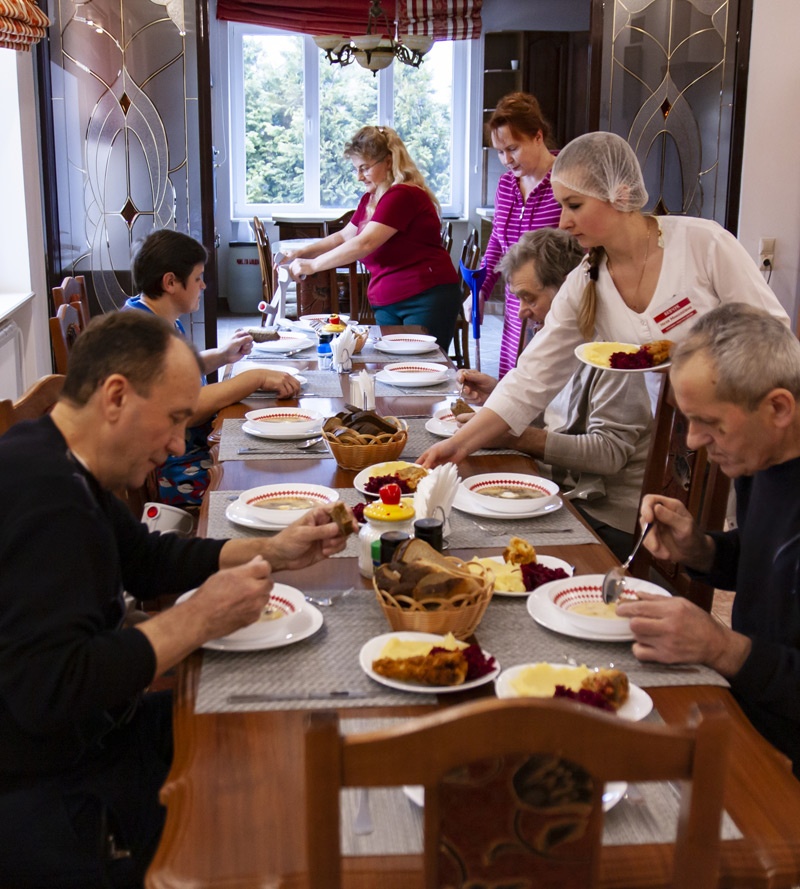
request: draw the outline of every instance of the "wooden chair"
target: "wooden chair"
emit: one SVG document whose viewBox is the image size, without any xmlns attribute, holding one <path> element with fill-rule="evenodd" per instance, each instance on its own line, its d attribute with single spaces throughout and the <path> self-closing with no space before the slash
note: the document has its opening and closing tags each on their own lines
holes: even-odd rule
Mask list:
<svg viewBox="0 0 800 889">
<path fill-rule="evenodd" d="M 15 402 L 9 399 L 0 401 L 0 435 L 5 432 L 16 423 L 25 420 L 36 419 L 50 412 L 60 395 L 64 382 L 65 377 L 60 374 L 53 374 L 42 377 L 19 398 Z"/>
<path fill-rule="evenodd" d="M 471 305 L 471 291 L 462 277 L 461 286 L 462 300 L 454 331 L 451 358 L 458 368 L 470 368 L 469 340 L 470 336 L 470 319 L 465 308 L 466 301 L 469 300 Z M 477 232 L 474 228 L 472 232 L 465 241 L 461 253 L 461 260 L 468 269 L 475 269 L 479 267 L 481 258 L 480 249 L 477 243 Z"/>
<path fill-rule="evenodd" d="M 453 243 L 453 226 L 452 221 L 443 221 L 441 231 L 441 244 L 448 254 L 450 253 Z"/>
<path fill-rule="evenodd" d="M 501 700 L 489 699 L 449 707 L 390 729 L 341 737 L 335 712 L 314 712 L 306 720 L 306 820 L 310 889 L 340 889 L 340 789 L 344 787 L 378 787 L 421 784 L 425 787 L 424 843 L 425 889 L 440 889 L 445 886 L 558 886 L 564 889 L 592 889 L 601 883 L 602 790 L 606 781 L 682 781 L 672 879 L 674 889 L 710 889 L 717 886 L 720 846 L 720 829 L 730 741 L 730 719 L 723 709 L 706 712 L 692 725 L 675 727 L 631 722 L 566 701 L 538 699 Z M 635 874 L 623 885 L 636 887 Z"/>
<path fill-rule="evenodd" d="M 668 375 L 664 374 L 645 471 L 642 494 L 663 494 L 677 499 L 684 503 L 699 525 L 706 531 L 722 530 L 726 515 L 730 482 L 717 465 L 709 461 L 705 448 L 692 451 L 685 442 L 689 423 L 677 407 Z M 631 572 L 634 576 L 654 581 L 691 600 L 707 611 L 711 610 L 713 599 L 713 588 L 691 578 L 686 570 L 677 563 L 655 560 L 643 546 L 632 563 Z"/>
<path fill-rule="evenodd" d="M 370 274 L 360 261 L 358 264 L 353 286 L 350 291 L 350 317 L 360 325 L 372 325 L 376 323 L 373 308 L 369 302 L 367 297 Z"/>
<path fill-rule="evenodd" d="M 345 267 L 330 269 L 330 312 L 341 312 L 340 297 L 340 283 L 344 282 L 344 297 L 349 305 L 352 317 L 353 294 L 359 295 L 361 282 L 357 279 L 360 273 L 359 263 L 355 261 Z M 325 221 L 323 227 L 324 238 L 328 236 L 342 230 L 350 221 L 355 211 L 350 209 L 336 219 Z"/>
<path fill-rule="evenodd" d="M 54 317 L 49 318 L 50 332 L 55 371 L 59 374 L 66 374 L 69 361 L 69 353 L 77 338 L 84 328 L 81 322 L 81 311 L 74 303 L 66 303 L 59 306 Z"/>
<path fill-rule="evenodd" d="M 278 317 L 282 317 L 285 313 L 285 305 L 282 305 L 281 290 L 278 286 L 277 271 L 274 266 L 271 246 L 263 224 L 258 217 L 254 216 L 253 223 L 262 281 L 262 297 L 267 306 L 266 310 L 262 312 L 261 325 L 266 326 Z"/>
<path fill-rule="evenodd" d="M 60 306 L 66 304 L 74 305 L 78 310 L 80 315 L 81 329 L 85 329 L 90 320 L 90 314 L 88 297 L 86 289 L 84 276 L 79 275 L 74 277 L 65 277 L 62 281 L 60 286 L 52 288 L 52 295 L 55 310 Z"/>
</svg>

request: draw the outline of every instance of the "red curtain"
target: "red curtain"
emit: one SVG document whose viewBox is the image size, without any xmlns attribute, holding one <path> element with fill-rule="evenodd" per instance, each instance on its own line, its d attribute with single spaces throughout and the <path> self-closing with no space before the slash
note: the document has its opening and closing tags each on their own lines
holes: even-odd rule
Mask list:
<svg viewBox="0 0 800 889">
<path fill-rule="evenodd" d="M 31 0 L 0 0 L 0 48 L 6 48 L 22 51 L 29 51 L 31 47 L 45 36 L 50 20 Z"/>
<path fill-rule="evenodd" d="M 371 0 L 338 0 L 334 3 L 315 0 L 276 0 L 218 0 L 217 19 L 249 23 L 312 35 L 340 34 L 348 36 L 365 33 Z M 396 5 L 394 0 L 381 0 L 390 23 L 397 13 L 400 33 L 426 34 L 437 39 L 475 39 L 481 35 L 481 0 L 402 0 Z"/>
</svg>

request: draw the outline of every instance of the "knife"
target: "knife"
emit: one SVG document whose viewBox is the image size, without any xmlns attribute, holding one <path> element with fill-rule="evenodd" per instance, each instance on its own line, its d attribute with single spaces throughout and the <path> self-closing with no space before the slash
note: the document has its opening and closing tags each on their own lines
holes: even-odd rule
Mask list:
<svg viewBox="0 0 800 889">
<path fill-rule="evenodd" d="M 372 697 L 372 693 L 343 690 L 334 690 L 329 692 L 299 692 L 295 694 L 289 693 L 270 693 L 234 694 L 228 696 L 227 702 L 233 704 L 242 704 L 281 701 L 310 700 L 337 700 L 360 699 Z"/>
</svg>

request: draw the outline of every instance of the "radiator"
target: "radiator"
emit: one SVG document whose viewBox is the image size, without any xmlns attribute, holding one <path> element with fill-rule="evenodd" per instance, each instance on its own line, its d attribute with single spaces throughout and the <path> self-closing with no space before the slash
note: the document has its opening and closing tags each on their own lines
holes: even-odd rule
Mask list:
<svg viewBox="0 0 800 889">
<path fill-rule="evenodd" d="M 7 321 L 0 324 L 0 399 L 18 399 L 24 392 L 23 372 L 23 341 L 21 332 L 17 324 L 13 321 Z"/>
</svg>

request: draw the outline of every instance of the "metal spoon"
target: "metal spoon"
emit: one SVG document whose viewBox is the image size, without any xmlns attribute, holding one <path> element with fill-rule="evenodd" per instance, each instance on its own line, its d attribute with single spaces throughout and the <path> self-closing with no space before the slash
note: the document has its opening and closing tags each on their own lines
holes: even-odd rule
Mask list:
<svg viewBox="0 0 800 889">
<path fill-rule="evenodd" d="M 308 439 L 297 445 L 296 444 L 296 448 L 302 450 L 308 450 L 316 447 L 324 443 L 322 436 L 317 436 Z"/>
<path fill-rule="evenodd" d="M 644 539 L 654 523 L 649 521 L 644 527 L 629 556 L 621 566 L 612 568 L 605 576 L 602 585 L 602 596 L 604 603 L 615 603 L 625 588 L 625 581 L 624 574 L 630 566 Z"/>
</svg>

